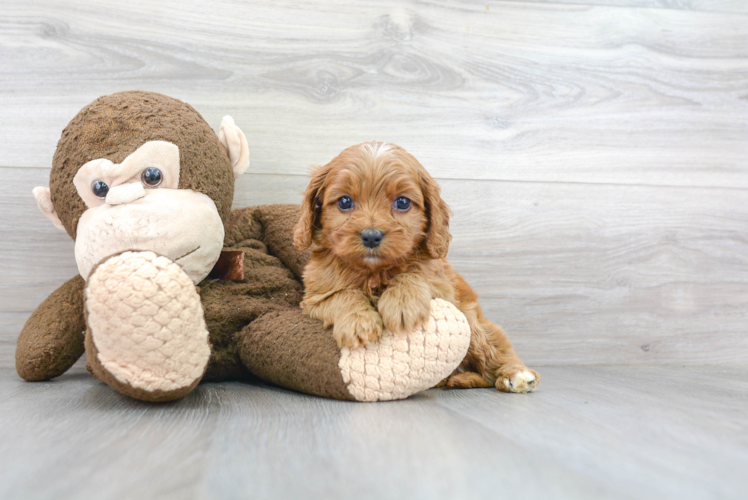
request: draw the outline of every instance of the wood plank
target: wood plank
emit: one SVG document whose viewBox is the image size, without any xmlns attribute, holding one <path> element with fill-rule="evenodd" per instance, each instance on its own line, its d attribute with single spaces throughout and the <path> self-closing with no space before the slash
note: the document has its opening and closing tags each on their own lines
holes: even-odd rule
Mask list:
<svg viewBox="0 0 748 500">
<path fill-rule="evenodd" d="M 748 379 L 745 368 L 719 367 L 678 368 L 670 367 L 576 367 L 572 368 L 545 368 L 538 399 L 506 402 L 488 391 L 453 391 L 437 399 L 439 404 L 486 428 L 557 462 L 566 462 L 575 472 L 601 479 L 599 498 L 622 495 L 631 498 L 742 498 L 748 489 L 748 481 L 741 472 L 748 464 L 748 428 L 744 416 L 748 399 Z M 735 481 L 724 481 L 725 476 L 734 474 L 741 477 Z"/>
<path fill-rule="evenodd" d="M 748 237 L 748 191 L 714 189 L 562 184 L 444 181 L 443 190 L 454 211 L 453 242 L 449 258 L 478 292 L 488 317 L 501 323 L 526 362 L 539 364 L 688 363 L 748 363 Z"/>
<path fill-rule="evenodd" d="M 71 5 L 47 0 L 30 4 L 16 0 L 5 3 L 0 35 L 3 50 L 0 95 L 0 161 L 3 166 L 48 167 L 61 130 L 80 108 L 101 94 L 138 87 L 163 92 L 190 102 L 216 127 L 222 115 L 230 112 L 247 132 L 253 152 L 252 173 L 303 173 L 310 163 L 325 163 L 347 145 L 374 139 L 387 140 L 408 147 L 437 177 L 446 178 L 747 187 L 748 125 L 748 16 L 730 13 L 528 2 L 470 3 L 453 1 L 364 3 L 297 1 L 230 2 L 217 9 L 208 4 L 152 3 L 136 0 L 115 5 L 98 0 Z"/>
<path fill-rule="evenodd" d="M 30 312 L 22 311 L 24 312 L 0 312 L 0 367 L 15 367 L 15 353 L 17 338 L 30 314 Z"/>
<path fill-rule="evenodd" d="M 24 383 L 9 369 L 0 369 L 0 444 L 0 497 L 5 498 L 100 498 L 180 499 L 227 498 L 376 498 L 399 499 L 454 498 L 501 498 L 646 499 L 739 499 L 748 487 L 744 471 L 748 464 L 748 428 L 743 416 L 748 410 L 748 367 L 546 367 L 539 392 L 531 395 L 506 395 L 489 389 L 461 391 L 431 390 L 404 401 L 375 404 L 340 402 L 302 395 L 258 383 L 203 384 L 180 402 L 162 405 L 144 404 L 121 396 L 79 369 L 49 383 Z"/>
<path fill-rule="evenodd" d="M 443 195 L 454 211 L 451 227 L 454 238 L 448 257 L 478 292 L 487 316 L 505 327 L 522 358 L 530 365 L 675 363 L 679 364 L 748 363 L 748 237 L 748 194 L 746 190 L 539 183 L 519 183 L 443 180 Z M 46 172 L 39 168 L 0 169 L 0 249 L 0 313 L 14 313 L 12 323 L 0 322 L 0 334 L 10 348 L 18 332 L 19 314 L 28 314 L 53 290 L 76 273 L 72 243 L 41 216 L 29 194 L 33 185 L 45 184 Z M 298 203 L 307 181 L 303 176 L 249 175 L 238 180 L 235 207 L 269 203 Z"/>
<path fill-rule="evenodd" d="M 535 2 L 539 3 L 589 5 L 646 8 L 667 9 L 697 11 L 732 13 L 748 13 L 748 3 L 742 0 L 520 0 L 524 2 Z M 486 2 L 491 6 L 494 2 Z M 497 0 L 500 2 L 505 0 Z"/>
</svg>

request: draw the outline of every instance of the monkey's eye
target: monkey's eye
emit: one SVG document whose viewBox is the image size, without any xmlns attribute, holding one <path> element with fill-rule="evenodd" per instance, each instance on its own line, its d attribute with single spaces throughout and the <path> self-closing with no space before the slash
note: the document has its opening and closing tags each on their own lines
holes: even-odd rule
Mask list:
<svg viewBox="0 0 748 500">
<path fill-rule="evenodd" d="M 157 187 L 161 184 L 163 180 L 163 176 L 161 170 L 157 168 L 153 167 L 149 167 L 143 171 L 141 178 L 143 183 L 148 187 L 153 188 Z"/>
<path fill-rule="evenodd" d="M 411 206 L 411 200 L 405 197 L 400 197 L 395 200 L 394 206 L 397 210 L 404 211 L 408 210 Z"/>
<path fill-rule="evenodd" d="M 92 184 L 92 190 L 95 196 L 99 198 L 104 199 L 107 195 L 109 188 L 107 184 L 101 181 L 96 180 Z"/>
<path fill-rule="evenodd" d="M 342 196 L 338 201 L 338 206 L 341 211 L 347 211 L 352 209 L 353 207 L 353 202 L 351 198 L 347 196 Z"/>
</svg>

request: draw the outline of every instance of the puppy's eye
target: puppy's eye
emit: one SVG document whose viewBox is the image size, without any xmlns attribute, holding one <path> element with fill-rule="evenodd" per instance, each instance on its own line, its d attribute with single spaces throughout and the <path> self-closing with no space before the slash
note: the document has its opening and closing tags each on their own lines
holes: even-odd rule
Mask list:
<svg viewBox="0 0 748 500">
<path fill-rule="evenodd" d="M 411 206 L 411 200 L 405 197 L 398 197 L 394 203 L 394 207 L 398 210 L 404 211 L 408 210 Z"/>
<path fill-rule="evenodd" d="M 153 167 L 149 167 L 142 172 L 141 179 L 143 183 L 148 187 L 153 188 L 158 187 L 162 183 L 163 179 L 163 175 L 160 169 Z"/>
<path fill-rule="evenodd" d="M 338 201 L 338 206 L 341 211 L 347 211 L 352 209 L 353 207 L 353 202 L 351 198 L 347 196 L 343 196 L 345 197 L 341 197 Z"/>
<path fill-rule="evenodd" d="M 94 181 L 92 184 L 92 190 L 95 196 L 102 199 L 106 197 L 109 190 L 109 188 L 107 184 L 101 181 Z"/>
</svg>

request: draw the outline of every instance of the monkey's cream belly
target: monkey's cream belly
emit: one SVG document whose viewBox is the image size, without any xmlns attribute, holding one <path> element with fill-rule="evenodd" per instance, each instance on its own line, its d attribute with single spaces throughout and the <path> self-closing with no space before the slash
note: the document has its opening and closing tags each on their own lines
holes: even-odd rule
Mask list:
<svg viewBox="0 0 748 500">
<path fill-rule="evenodd" d="M 80 275 L 86 280 L 93 267 L 107 257 L 127 250 L 149 250 L 175 261 L 196 284 L 207 276 L 220 256 L 224 238 L 224 227 L 214 203 L 207 195 L 184 189 L 148 189 L 146 196 L 130 203 L 118 205 L 106 204 L 88 209 L 78 221 L 75 255 Z"/>
</svg>

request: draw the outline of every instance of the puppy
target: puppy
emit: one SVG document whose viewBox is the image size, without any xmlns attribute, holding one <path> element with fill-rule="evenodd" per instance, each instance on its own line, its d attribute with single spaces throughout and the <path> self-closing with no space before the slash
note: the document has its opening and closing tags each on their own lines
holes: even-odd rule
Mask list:
<svg viewBox="0 0 748 500">
<path fill-rule="evenodd" d="M 465 360 L 446 382 L 449 387 L 494 387 L 505 392 L 530 392 L 536 388 L 540 379 L 538 373 L 525 367 L 515 352 L 503 330 L 484 317 L 473 290 L 445 259 L 451 237 L 448 226 L 450 210 L 440 196 L 440 188 L 420 163 L 402 148 L 392 144 L 373 142 L 350 147 L 326 165 L 314 169 L 302 204 L 300 220 L 295 228 L 294 245 L 301 250 L 312 247 L 311 259 L 304 272 L 305 296 L 301 305 L 308 315 L 333 326 L 333 335 L 339 346 L 356 347 L 378 339 L 384 328 L 394 332 L 408 333 L 428 319 L 431 299 L 440 298 L 455 304 L 465 315 L 471 328 L 471 343 Z"/>
</svg>

